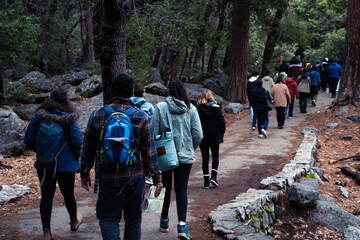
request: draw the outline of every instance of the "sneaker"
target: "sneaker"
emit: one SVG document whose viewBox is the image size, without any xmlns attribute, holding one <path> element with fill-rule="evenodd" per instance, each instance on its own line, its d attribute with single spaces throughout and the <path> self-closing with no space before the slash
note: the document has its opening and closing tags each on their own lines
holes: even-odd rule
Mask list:
<svg viewBox="0 0 360 240">
<path fill-rule="evenodd" d="M 83 216 L 81 214 L 77 214 L 77 220 L 73 221 L 70 222 L 71 231 L 77 231 L 79 227 L 83 221 Z"/>
<path fill-rule="evenodd" d="M 149 185 L 153 185 L 153 182 L 152 177 L 145 177 L 145 184 Z"/>
<path fill-rule="evenodd" d="M 43 231 L 43 235 L 42 239 L 45 240 L 53 240 L 54 238 L 52 236 L 50 229 L 45 228 Z"/>
<path fill-rule="evenodd" d="M 187 229 L 187 224 L 183 225 L 179 225 L 179 223 L 177 227 L 178 229 L 178 239 L 183 240 L 190 240 L 190 236 Z"/>
<path fill-rule="evenodd" d="M 160 231 L 164 233 L 170 232 L 169 231 L 169 216 L 166 220 L 162 220 L 161 216 L 160 219 Z"/>
<path fill-rule="evenodd" d="M 263 136 L 266 138 L 267 138 L 267 134 L 266 130 L 262 129 L 261 131 Z"/>
<path fill-rule="evenodd" d="M 316 106 L 316 102 L 314 98 L 312 101 L 312 105 L 315 106 Z"/>
<path fill-rule="evenodd" d="M 252 129 L 253 130 L 257 129 L 253 126 Z"/>
<path fill-rule="evenodd" d="M 289 119 L 293 118 L 293 116 L 289 116 Z"/>
<path fill-rule="evenodd" d="M 259 134 L 258 137 L 259 138 L 263 138 L 264 137 L 263 134 Z"/>
</svg>

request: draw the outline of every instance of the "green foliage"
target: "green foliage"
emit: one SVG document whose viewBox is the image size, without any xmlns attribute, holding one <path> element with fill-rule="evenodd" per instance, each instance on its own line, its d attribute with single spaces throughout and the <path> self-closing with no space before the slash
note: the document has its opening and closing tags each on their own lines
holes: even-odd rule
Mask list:
<svg viewBox="0 0 360 240">
<path fill-rule="evenodd" d="M 311 170 L 307 172 L 305 176 L 307 178 L 315 178 L 315 175 L 313 171 Z"/>
</svg>

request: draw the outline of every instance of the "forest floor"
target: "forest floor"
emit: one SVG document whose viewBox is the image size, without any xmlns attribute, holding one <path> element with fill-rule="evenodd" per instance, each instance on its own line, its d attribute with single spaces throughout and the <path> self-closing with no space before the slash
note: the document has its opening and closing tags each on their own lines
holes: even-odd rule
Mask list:
<svg viewBox="0 0 360 240">
<path fill-rule="evenodd" d="M 352 123 L 345 121 L 345 117 L 355 113 L 359 113 L 360 109 L 349 105 L 349 114 L 338 118 L 334 117 L 338 110 L 327 110 L 330 100 L 328 94 L 320 94 L 319 101 L 324 101 L 324 105 L 315 107 L 309 106 L 309 113 L 300 115 L 296 109 L 294 119 L 286 120 L 285 129 L 293 136 L 287 140 L 291 145 L 278 155 L 268 155 L 264 161 L 249 162 L 244 165 L 234 167 L 238 160 L 232 156 L 226 156 L 228 150 L 225 143 L 230 138 L 234 144 L 241 145 L 245 148 L 256 147 L 260 151 L 275 141 L 275 134 L 283 134 L 275 126 L 275 116 L 271 117 L 272 126 L 269 126 L 269 139 L 257 139 L 256 131 L 250 131 L 249 110 L 244 111 L 238 114 L 224 114 L 227 121 L 227 131 L 224 144 L 220 148 L 220 168 L 222 172 L 219 177 L 220 187 L 215 189 L 202 189 L 201 160 L 194 164 L 188 190 L 189 202 L 189 230 L 192 235 L 192 239 L 224 239 L 212 232 L 207 215 L 218 206 L 230 202 L 239 194 L 250 188 L 259 188 L 259 184 L 262 179 L 275 174 L 294 157 L 296 151 L 302 140 L 301 130 L 306 126 L 314 127 L 319 130 L 317 156 L 315 166 L 324 169 L 329 182 L 324 181 L 324 185 L 319 185 L 320 193 L 327 194 L 333 198 L 335 203 L 356 216 L 360 219 L 360 189 L 354 180 L 342 174 L 340 168 L 345 162 L 360 171 L 360 162 L 352 159 L 330 165 L 328 161 L 360 152 L 360 132 L 359 123 Z M 0 206 L 1 221 L 0 226 L 0 239 L 37 239 L 41 233 L 41 226 L 38 209 L 40 198 L 39 180 L 33 167 L 35 156 L 31 152 L 27 156 L 23 156 L 4 159 L 3 163 L 14 167 L 0 170 L 0 185 L 17 184 L 28 185 L 31 189 L 31 193 L 22 198 Z M 281 215 L 276 222 L 274 230 L 274 239 L 342 239 L 342 233 L 322 226 L 315 223 L 311 220 L 311 210 L 300 210 L 291 205 L 284 195 L 279 203 L 282 207 Z M 58 190 L 55 196 L 52 222 L 57 239 L 101 239 L 97 222 L 94 211 L 96 199 L 96 195 L 85 192 L 80 186 L 79 176 L 77 177 L 75 190 L 80 210 L 84 213 L 84 223 L 76 234 L 64 234 L 63 226 L 54 225 L 59 221 L 66 221 L 66 211 L 58 212 L 59 208 L 64 209 L 62 197 Z M 176 238 L 176 234 L 170 235 L 158 233 L 158 217 L 143 215 L 143 234 L 142 239 L 171 239 Z M 339 185 L 343 186 L 349 191 L 349 200 L 342 196 L 339 189 Z M 339 127 L 330 130 L 326 125 L 333 122 L 339 122 Z M 340 138 L 352 134 L 352 140 L 345 140 Z M 198 150 L 196 154 L 197 160 L 202 158 Z M 241 131 L 241 138 L 236 135 L 235 131 Z M 176 224 L 175 217 L 171 224 Z M 177 228 L 176 225 L 170 227 L 173 233 L 172 228 Z M 227 163 L 227 158 L 233 159 Z M 149 223 L 149 218 L 154 220 Z M 275 111 L 270 112 L 274 116 Z"/>
</svg>

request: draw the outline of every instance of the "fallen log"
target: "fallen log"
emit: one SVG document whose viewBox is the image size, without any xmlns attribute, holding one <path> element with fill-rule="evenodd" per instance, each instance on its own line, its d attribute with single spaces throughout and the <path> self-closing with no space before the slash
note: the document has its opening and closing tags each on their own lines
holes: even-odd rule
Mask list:
<svg viewBox="0 0 360 240">
<path fill-rule="evenodd" d="M 360 186 L 360 172 L 346 164 L 344 165 L 340 168 L 342 172 L 346 174 L 348 176 L 356 180 L 357 184 L 359 184 Z"/>
<path fill-rule="evenodd" d="M 357 153 L 357 154 L 350 156 L 334 160 L 331 160 L 327 163 L 332 164 L 337 163 L 337 162 L 346 160 L 350 159 L 354 159 L 355 160 L 360 161 L 360 153 Z"/>
</svg>

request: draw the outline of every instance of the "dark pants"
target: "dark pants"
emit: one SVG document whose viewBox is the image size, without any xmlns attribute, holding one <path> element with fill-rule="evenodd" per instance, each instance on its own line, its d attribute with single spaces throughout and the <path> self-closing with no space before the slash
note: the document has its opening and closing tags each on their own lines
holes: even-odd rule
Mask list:
<svg viewBox="0 0 360 240">
<path fill-rule="evenodd" d="M 125 228 L 124 233 L 124 240 L 140 240 L 141 238 L 142 203 L 144 198 L 145 182 L 143 181 L 132 185 L 128 185 L 123 189 L 122 194 L 118 195 L 122 187 L 108 187 L 100 184 L 99 191 L 99 195 L 96 208 L 97 214 L 97 218 L 99 219 L 99 223 L 103 239 L 114 240 L 120 239 L 119 223 L 122 216 L 122 211 L 124 211 Z"/>
<path fill-rule="evenodd" d="M 328 82 L 327 78 L 321 78 L 321 88 L 323 92 L 326 92 Z"/>
<path fill-rule="evenodd" d="M 200 148 L 202 157 L 202 166 L 203 174 L 205 175 L 209 174 L 209 166 L 208 168 L 209 162 L 209 148 L 211 149 L 212 161 L 212 169 L 218 170 L 219 160 L 219 144 L 211 145 L 200 144 Z"/>
<path fill-rule="evenodd" d="M 74 190 L 75 172 L 56 172 L 55 178 L 53 179 L 53 171 L 47 171 L 43 184 L 41 188 L 41 195 L 40 210 L 41 218 L 43 229 L 50 229 L 50 225 L 52 209 L 52 204 L 55 193 L 56 187 L 56 183 L 57 181 L 61 192 L 64 198 L 65 205 L 70 217 L 70 220 L 73 221 L 77 220 L 77 211 L 76 200 L 74 196 Z M 40 183 L 43 177 L 43 170 L 36 170 L 40 181 Z"/>
<path fill-rule="evenodd" d="M 311 84 L 310 89 L 311 100 L 315 100 L 316 102 L 318 95 L 318 86 L 312 85 Z"/>
<path fill-rule="evenodd" d="M 182 221 L 186 222 L 187 202 L 188 204 L 187 197 L 187 193 L 188 181 L 192 165 L 193 164 L 184 164 L 180 163 L 176 169 L 163 172 L 162 175 L 163 185 L 166 189 L 166 190 L 161 217 L 164 220 L 168 218 L 168 214 L 170 203 L 171 197 L 172 179 L 172 175 L 174 172 L 174 183 L 176 199 L 177 209 L 178 221 Z"/>
<path fill-rule="evenodd" d="M 258 119 L 258 133 L 261 134 L 262 134 L 261 131 L 262 129 L 266 130 L 269 122 L 268 113 L 269 112 L 265 109 L 260 109 L 255 111 Z"/>
<path fill-rule="evenodd" d="M 329 90 L 332 95 L 333 98 L 337 97 L 336 96 L 336 90 L 339 79 L 340 78 L 329 78 Z"/>
<path fill-rule="evenodd" d="M 278 127 L 280 127 L 284 126 L 285 118 L 284 113 L 285 107 L 276 107 L 277 117 Z"/>
<path fill-rule="evenodd" d="M 302 113 L 306 113 L 307 105 L 307 100 L 309 99 L 310 95 L 309 93 L 301 92 L 299 92 L 299 102 L 300 112 Z"/>
</svg>

